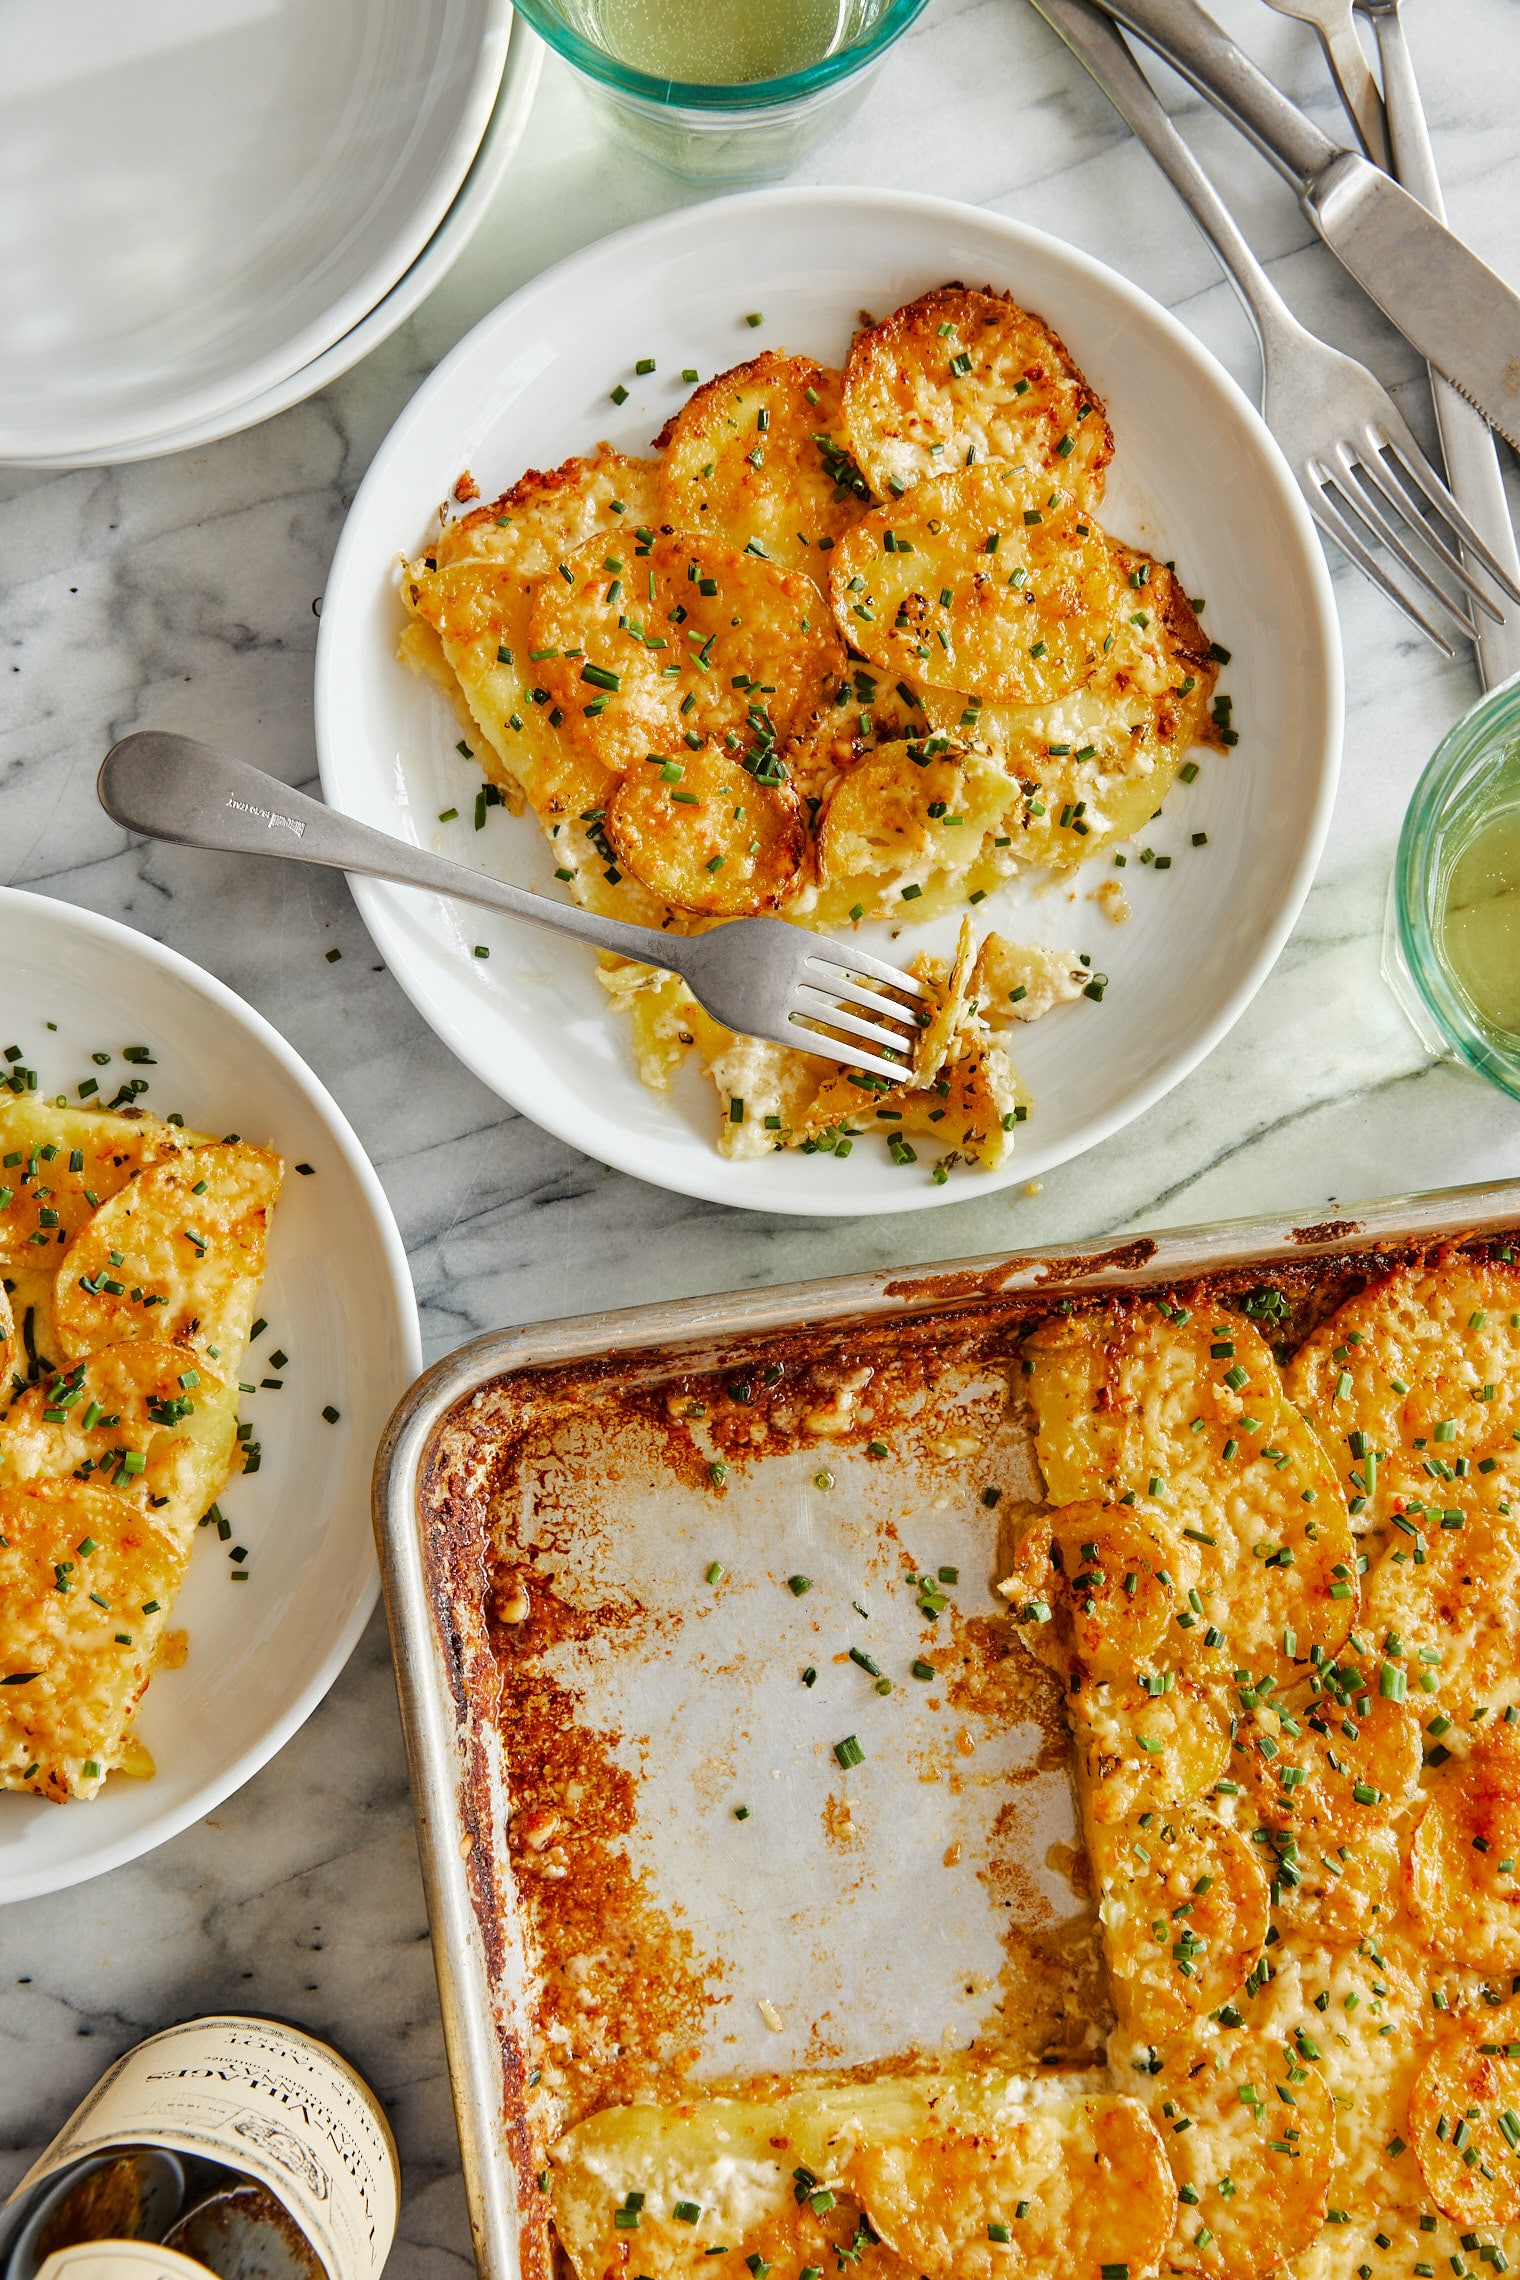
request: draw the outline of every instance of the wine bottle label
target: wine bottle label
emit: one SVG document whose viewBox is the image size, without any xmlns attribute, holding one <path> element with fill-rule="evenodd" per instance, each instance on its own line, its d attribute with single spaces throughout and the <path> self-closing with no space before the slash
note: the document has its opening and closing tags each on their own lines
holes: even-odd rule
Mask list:
<svg viewBox="0 0 1520 2280">
<path fill-rule="evenodd" d="M 123 2056 L 107 2073 L 11 2195 L 8 2208 L 67 2165 L 126 2144 L 153 2145 L 219 2162 L 261 2182 L 287 2209 L 324 2263 L 330 2280 L 377 2280 L 394 2240 L 400 2168 L 386 2116 L 365 2084 L 327 2044 L 277 2023 L 227 2016 L 199 2019 L 165 2031 Z M 167 2272 L 187 2261 L 154 2247 Z"/>
<path fill-rule="evenodd" d="M 154 2243 L 131 2239 L 83 2242 L 53 2252 L 39 2269 L 37 2280 L 206 2280 L 205 2268 L 178 2252 Z"/>
</svg>

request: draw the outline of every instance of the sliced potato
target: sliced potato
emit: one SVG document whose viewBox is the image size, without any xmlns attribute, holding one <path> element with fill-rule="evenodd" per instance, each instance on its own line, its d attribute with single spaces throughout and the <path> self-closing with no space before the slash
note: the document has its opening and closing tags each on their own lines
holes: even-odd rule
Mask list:
<svg viewBox="0 0 1520 2280">
<path fill-rule="evenodd" d="M 1520 2061 L 1495 2044 L 1493 2029 L 1480 2025 L 1455 2029 L 1443 2036 L 1424 2063 L 1410 2096 L 1407 2126 L 1431 2200 L 1448 2216 L 1467 2225 L 1503 2223 L 1520 2216 Z"/>
<path fill-rule="evenodd" d="M 569 740 L 620 775 L 641 767 L 651 752 L 681 757 L 688 733 L 729 746 L 760 764 L 809 724 L 838 689 L 845 663 L 843 647 L 812 581 L 707 534 L 658 534 L 610 557 L 600 539 L 566 557 L 566 576 L 544 580 L 533 606 L 529 633 L 535 665 L 559 711 Z M 609 560 L 621 562 L 620 573 L 608 573 Z"/>
<path fill-rule="evenodd" d="M 1390 1826 L 1417 1797 L 1421 1762 L 1421 1727 L 1412 1706 L 1380 1695 L 1377 1664 L 1362 1669 L 1344 1648 L 1340 1660 L 1325 1663 L 1335 1689 L 1313 1698 L 1300 1691 L 1259 1702 L 1239 1717 L 1231 1767 L 1253 1802 L 1257 1823 L 1272 1847 L 1263 1855 L 1272 1873 L 1274 1902 L 1288 1914 L 1325 1932 L 1358 1929 L 1379 1916 L 1394 1913 L 1400 1849 Z"/>
<path fill-rule="evenodd" d="M 598 803 L 575 778 L 582 761 L 549 724 L 550 698 L 530 657 L 529 615 L 539 581 L 557 574 L 557 565 L 599 533 L 608 541 L 604 552 L 631 556 L 635 530 L 659 520 L 656 463 L 634 460 L 604 449 L 589 458 L 571 458 L 552 471 L 530 470 L 503 496 L 447 524 L 425 551 L 402 568 L 402 594 L 410 611 L 434 630 L 492 762 L 487 770 L 495 780 L 519 784 L 540 816 L 565 815 Z M 407 645 L 402 661 L 436 679 L 436 661 L 425 647 Z"/>
<path fill-rule="evenodd" d="M 57 1107 L 53 1102 L 31 1095 L 8 1099 L 0 1109 L 0 1263 L 52 1268 L 46 1252 L 66 1246 L 100 1204 L 119 1191 L 142 1166 L 184 1153 L 198 1138 L 145 1112 Z"/>
<path fill-rule="evenodd" d="M 1025 1104 L 1014 1066 L 1000 1047 L 975 1025 L 957 1036 L 955 1056 L 946 1062 L 927 1089 L 919 1090 L 911 1081 L 878 1094 L 855 1085 L 843 1071 L 826 1075 L 811 1102 L 806 1124 L 797 1135 L 799 1142 L 831 1131 L 855 1134 L 868 1128 L 909 1145 L 918 1138 L 943 1151 L 940 1162 L 964 1161 L 990 1170 L 1002 1162 L 1013 1144 L 1013 1131 Z"/>
<path fill-rule="evenodd" d="M 1520 1971 L 1520 1729 L 1502 1723 L 1474 1744 L 1466 1756 L 1450 1760 L 1429 1776 L 1426 1807 L 1412 1839 L 1405 1872 L 1405 1895 L 1415 1930 L 1431 1954 L 1444 1961 L 1479 1972 Z"/>
<path fill-rule="evenodd" d="M 1088 1310 L 1044 1324 L 1026 1343 L 1039 1460 L 1055 1501 L 1143 1492 L 1169 1507 L 1203 1552 L 1198 1622 L 1185 1628 L 1187 1656 L 1291 1682 L 1316 1646 L 1327 1654 L 1344 1642 L 1356 1618 L 1358 1599 L 1349 1521 L 1343 1496 L 1316 1439 L 1282 1394 L 1274 1358 L 1246 1317 L 1211 1310 L 1176 1321 L 1175 1310 L 1146 1300 L 1133 1307 Z"/>
<path fill-rule="evenodd" d="M 935 1084 L 947 1062 L 955 1057 L 974 1014 L 968 1002 L 975 943 L 970 918 L 961 919 L 955 955 L 947 969 L 941 961 L 920 958 L 915 965 L 916 979 L 929 980 L 932 969 L 938 1000 L 927 1022 L 922 1021 L 923 1008 L 919 1008 L 919 1025 L 912 1052 L 912 1086 L 918 1093 Z"/>
<path fill-rule="evenodd" d="M 182 1343 L 223 1371 L 233 1369 L 246 1341 L 262 1269 L 268 1213 L 280 1190 L 284 1169 L 277 1155 L 243 1144 L 214 1143 L 151 1167 L 96 1210 L 70 1246 L 57 1273 L 54 1306 L 55 1333 L 65 1361 L 78 1361 L 98 1348 L 126 1338 Z"/>
<path fill-rule="evenodd" d="M 92 1476 L 142 1506 L 151 1499 L 163 1529 L 192 1528 L 224 1484 L 235 1458 L 236 1395 L 199 1352 L 188 1346 L 138 1339 L 106 1346 L 20 1395 L 0 1422 L 0 1478 L 20 1482 Z"/>
<path fill-rule="evenodd" d="M 1418 1531 L 1414 1538 L 1395 1532 L 1367 1575 L 1364 1590 L 1369 1624 L 1379 1637 L 1392 1631 L 1403 1645 L 1412 1679 L 1429 1671 L 1439 1678 L 1439 1705 L 1451 1716 L 1464 1720 L 1481 1704 L 1493 1711 L 1520 1695 L 1520 1640 L 1513 1617 L 1520 1590 L 1520 1472 L 1513 1460 L 1501 1460 L 1492 1473 L 1446 1483 L 1426 1483 L 1431 1498 L 1404 1499 L 1405 1523 Z"/>
<path fill-rule="evenodd" d="M 655 766 L 647 762 L 617 781 L 606 812 L 606 829 L 621 864 L 672 907 L 699 914 L 735 916 L 778 909 L 795 886 L 808 851 L 807 814 L 791 784 L 760 782 L 720 745 L 708 744 Z"/>
<path fill-rule="evenodd" d="M 1140 1680 L 1088 1681 L 1068 1698 L 1087 1813 L 1094 1825 L 1110 1827 L 1137 1813 L 1183 1803 L 1202 1794 L 1224 1773 L 1230 1752 L 1229 1715 L 1219 1698 L 1191 1681 L 1173 1679 L 1165 1692 L 1151 1696 Z"/>
<path fill-rule="evenodd" d="M 769 352 L 698 387 L 655 441 L 666 453 L 660 472 L 660 520 L 679 531 L 708 531 L 736 548 L 756 540 L 769 560 L 825 583 L 829 549 L 872 503 L 870 491 L 844 440 L 841 403 L 842 375 L 802 357 Z"/>
<path fill-rule="evenodd" d="M 1424 1465 L 1434 1455 L 1450 1468 L 1459 1457 L 1475 1462 L 1511 1449 L 1520 1423 L 1520 1267 L 1452 1251 L 1417 1266 L 1402 1266 L 1371 1283 L 1307 1337 L 1287 1368 L 1287 1389 L 1314 1425 L 1342 1479 L 1366 1499 L 1364 1526 L 1387 1516 L 1393 1498 L 1439 1493 Z M 1351 1453 L 1354 1435 L 1374 1452 L 1373 1482 L 1367 1494 L 1365 1459 Z"/>
<path fill-rule="evenodd" d="M 831 559 L 830 588 L 838 623 L 855 647 L 892 673 L 907 672 L 926 684 L 1011 704 L 1043 704 L 1068 693 L 1091 676 L 1131 615 L 1125 574 L 1105 535 L 1069 494 L 1002 464 L 921 481 L 901 504 L 874 510 L 841 539 Z"/>
<path fill-rule="evenodd" d="M 1052 1667 L 1101 1679 L 1119 1679 L 1154 1661 L 1163 1642 L 1173 1635 L 1171 1624 L 1197 1571 L 1197 1554 L 1189 1543 L 1177 1537 L 1169 1518 L 1150 1505 L 1079 1503 L 1036 1517 L 1018 1542 L 1011 1575 L 996 1587 L 1009 1603 L 1027 1645 Z"/>
<path fill-rule="evenodd" d="M 855 337 L 845 378 L 844 417 L 858 459 L 879 495 L 977 460 L 1011 460 L 1069 486 L 1087 506 L 1097 505 L 1114 443 L 1103 410 L 1056 333 L 1007 297 L 950 284 L 921 296 Z"/>
<path fill-rule="evenodd" d="M 1288 2063 L 1281 2047 L 1255 2035 L 1236 2033 L 1210 2040 L 1190 2039 L 1173 2046 L 1151 2085 L 1153 2105 L 1178 2190 L 1174 2230 L 1162 2258 L 1168 2269 L 1231 2280 L 1256 2280 L 1311 2244 L 1324 2220 L 1335 2159 L 1334 2107 L 1319 2075 Z"/>
<path fill-rule="evenodd" d="M 1217 739 L 1209 708 L 1220 669 L 1179 581 L 1166 566 L 1134 549 L 1115 547 L 1116 562 L 1130 580 L 1143 573 L 1146 581 L 1107 655 L 1084 684 L 1050 704 L 1024 706 L 985 703 L 962 692 L 926 688 L 923 707 L 932 726 L 992 749 L 1021 787 L 1021 805 L 1010 808 L 1005 830 L 1012 834 L 1015 864 L 1068 869 L 1115 841 L 1139 836 L 1160 809 L 1190 748 Z"/>
<path fill-rule="evenodd" d="M 949 905 L 964 905 L 967 873 L 983 858 L 1017 790 L 995 758 L 936 738 L 883 743 L 841 776 L 824 806 L 817 825 L 820 890 L 809 919 L 825 930 L 859 914 L 930 917 Z"/>
<path fill-rule="evenodd" d="M 1093 2095 L 1044 2110 L 1032 2105 L 1014 2109 L 992 2127 L 948 2120 L 896 2138 L 872 2138 L 846 2164 L 845 2177 L 885 2242 L 921 2280 L 999 2280 L 1014 2274 L 1033 2280 L 1099 2280 L 1120 2265 L 1136 2280 L 1152 2273 L 1170 2224 L 1171 2192 L 1163 2143 L 1145 2110 L 1132 2099 Z"/>
<path fill-rule="evenodd" d="M 1270 1920 L 1268 1885 L 1257 1848 L 1233 1830 L 1203 1818 L 1178 1814 L 1096 1831 L 1094 1850 L 1107 1955 L 1117 2003 L 1129 2027 L 1156 2040 L 1227 2003 L 1240 1989 L 1262 1951 Z"/>
<path fill-rule="evenodd" d="M 1071 1002 L 1082 996 L 1092 980 L 1091 969 L 1083 966 L 1075 953 L 1033 945 L 1015 944 L 995 931 L 986 937 L 979 950 L 971 985 L 981 1013 L 995 1027 L 1038 1019 L 1059 1004 Z"/>
<path fill-rule="evenodd" d="M 27 1789 L 56 1800 L 92 1797 L 126 1750 L 130 1719 L 146 1685 L 185 1561 L 185 1546 L 137 1503 L 92 1484 L 55 1480 L 42 1483 L 0 1485 L 0 1787 Z"/>
</svg>

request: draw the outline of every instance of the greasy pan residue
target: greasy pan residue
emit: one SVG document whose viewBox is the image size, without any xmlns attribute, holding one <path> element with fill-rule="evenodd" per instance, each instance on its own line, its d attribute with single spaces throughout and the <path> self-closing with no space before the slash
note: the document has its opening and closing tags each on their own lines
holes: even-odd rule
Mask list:
<svg viewBox="0 0 1520 2280">
<path fill-rule="evenodd" d="M 523 2212 L 522 2271 L 535 2280 L 554 2269 L 541 2176 L 548 2144 L 597 2107 L 761 2078 L 785 2085 L 800 2067 L 881 2072 L 972 2050 L 1022 2067 L 1090 2064 L 1110 2025 L 1088 1874 L 1066 1792 L 1068 1745 L 1060 1684 L 1023 1651 L 994 1592 L 1016 1524 L 1044 1498 L 1019 1371 L 1021 1340 L 1053 1311 L 1168 1303 L 1242 1309 L 1260 1322 L 1281 1359 L 1366 1281 L 1438 1249 L 1389 1246 L 1240 1267 L 1201 1282 L 1061 1297 L 1059 1281 L 1012 1295 L 987 1277 L 927 1276 L 895 1285 L 901 1317 L 797 1329 L 750 1344 L 630 1353 L 498 1378 L 453 1411 L 434 1437 L 419 1492 L 432 1594 L 471 1770 L 464 1810 L 472 1890 L 499 2004 L 505 2112 Z M 884 1897 L 912 1851 L 914 1970 L 896 1982 Z M 1104 1259 L 1144 1275 L 1148 1243 Z M 1316 1243 L 1356 1231 L 1338 1221 L 1302 1234 Z M 922 2009 L 926 1985 L 944 1999 L 932 2023 Z M 863 1769 L 841 1745 L 870 1739 Z M 791 1988 L 773 1999 L 757 1967 Z M 848 1952 L 864 1935 L 870 1972 Z"/>
</svg>

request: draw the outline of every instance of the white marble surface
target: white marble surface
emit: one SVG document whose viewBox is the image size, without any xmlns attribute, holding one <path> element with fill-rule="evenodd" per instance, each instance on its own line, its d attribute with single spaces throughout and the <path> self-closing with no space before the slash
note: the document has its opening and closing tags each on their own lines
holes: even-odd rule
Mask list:
<svg viewBox="0 0 1520 2280">
<path fill-rule="evenodd" d="M 410 1249 L 431 1354 L 494 1324 L 1150 1225 L 1339 1201 L 1520 1169 L 1520 1110 L 1471 1076 L 1428 1062 L 1378 979 L 1382 902 L 1400 816 L 1425 757 L 1476 692 L 1468 663 L 1445 664 L 1337 563 L 1349 678 L 1345 775 L 1321 875 L 1285 954 L 1238 1029 L 1188 1082 L 1108 1145 L 1024 1190 L 894 1220 L 771 1221 L 674 1198 L 602 1170 L 512 1114 L 451 1061 L 377 962 L 340 879 L 125 843 L 93 804 L 94 766 L 113 737 L 151 724 L 215 737 L 293 782 L 314 788 L 310 696 L 314 609 L 348 500 L 385 430 L 434 361 L 507 290 L 581 244 L 690 194 L 603 143 L 566 71 L 550 59 L 526 139 L 488 224 L 453 275 L 401 335 L 328 393 L 252 433 L 183 457 L 110 472 L 0 473 L 0 557 L 9 594 L 0 627 L 0 879 L 121 917 L 197 959 L 262 1008 L 332 1087 L 377 1162 Z M 468 2259 L 468 2238 L 386 1643 L 378 1624 L 308 1728 L 245 1791 L 171 1846 L 92 1885 L 0 1914 L 0 2191 L 9 2185 L 114 2054 L 171 2018 L 238 2003 L 303 2019 L 345 2044 L 388 2100 L 408 2187 L 394 2270 L 416 2280 Z M 962 196 L 1055 231 L 1112 263 L 1171 306 L 1253 388 L 1255 345 L 1206 248 L 1116 117 L 1023 0 L 934 0 L 852 123 L 799 169 L 797 180 L 897 185 Z M 1513 0 L 1410 0 L 1409 23 L 1453 220 L 1493 264 L 1520 279 L 1520 40 Z M 1319 248 L 1282 183 L 1168 80 L 1167 96 L 1304 320 L 1376 366 L 1424 433 L 1428 404 L 1415 360 Z M 1331 104 L 1310 34 L 1247 0 L 1220 11 L 1287 88 L 1328 120 Z"/>
</svg>

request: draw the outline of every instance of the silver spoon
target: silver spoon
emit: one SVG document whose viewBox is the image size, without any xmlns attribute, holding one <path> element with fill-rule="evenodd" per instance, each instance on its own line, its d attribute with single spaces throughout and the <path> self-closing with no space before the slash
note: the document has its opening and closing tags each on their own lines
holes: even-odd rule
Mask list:
<svg viewBox="0 0 1520 2280">
<path fill-rule="evenodd" d="M 1389 164 L 1386 124 L 1381 96 L 1355 30 L 1353 0 L 1266 0 L 1279 13 L 1311 25 L 1318 36 L 1341 99 L 1368 157 L 1386 170 Z"/>
</svg>

